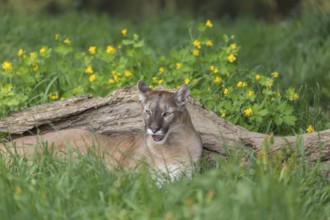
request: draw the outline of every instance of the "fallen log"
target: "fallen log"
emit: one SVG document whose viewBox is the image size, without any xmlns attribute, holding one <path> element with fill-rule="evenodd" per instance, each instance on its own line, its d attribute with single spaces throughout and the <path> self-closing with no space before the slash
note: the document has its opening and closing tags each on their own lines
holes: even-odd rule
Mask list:
<svg viewBox="0 0 330 220">
<path fill-rule="evenodd" d="M 0 121 L 0 132 L 9 133 L 13 138 L 17 137 L 24 136 L 39 132 L 44 133 L 58 129 L 75 128 L 90 129 L 98 133 L 109 135 L 118 134 L 137 133 L 144 132 L 144 123 L 140 115 L 141 109 L 139 98 L 135 87 L 130 87 L 117 90 L 105 97 L 92 97 L 91 95 L 77 96 L 64 100 L 28 108 L 24 110 L 10 114 L 8 117 Z M 204 150 L 210 152 L 226 156 L 228 149 L 233 149 L 240 147 L 255 152 L 260 151 L 265 142 L 271 140 L 272 144 L 268 145 L 270 153 L 276 152 L 284 146 L 294 149 L 298 142 L 303 144 L 304 157 L 311 162 L 319 161 L 328 163 L 330 160 L 330 129 L 319 132 L 310 133 L 297 136 L 288 136 L 284 137 L 276 136 L 272 137 L 268 135 L 250 131 L 234 124 L 219 117 L 211 111 L 203 108 L 201 104 L 193 99 L 190 99 L 188 107 L 194 125 L 196 129 L 200 134 L 202 138 Z"/>
</svg>

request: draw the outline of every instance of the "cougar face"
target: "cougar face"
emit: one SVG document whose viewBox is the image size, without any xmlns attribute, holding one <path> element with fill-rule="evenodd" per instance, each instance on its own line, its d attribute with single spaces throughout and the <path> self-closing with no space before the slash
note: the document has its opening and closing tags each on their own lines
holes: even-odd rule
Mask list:
<svg viewBox="0 0 330 220">
<path fill-rule="evenodd" d="M 145 127 L 147 134 L 151 136 L 153 140 L 156 144 L 165 144 L 170 133 L 178 130 L 182 125 L 182 116 L 185 110 L 185 104 L 187 103 L 189 94 L 189 90 L 188 86 L 184 84 L 180 88 L 176 93 L 172 93 L 167 91 L 157 91 L 150 89 L 144 82 L 140 81 L 138 83 L 138 88 L 140 95 L 140 99 L 142 103 L 143 108 L 143 118 L 145 123 Z"/>
</svg>

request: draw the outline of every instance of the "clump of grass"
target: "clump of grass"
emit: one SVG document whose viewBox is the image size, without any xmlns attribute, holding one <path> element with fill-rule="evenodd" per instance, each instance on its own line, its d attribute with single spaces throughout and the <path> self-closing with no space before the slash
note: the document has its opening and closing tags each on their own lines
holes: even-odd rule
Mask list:
<svg viewBox="0 0 330 220">
<path fill-rule="evenodd" d="M 319 165 L 308 165 L 302 160 L 292 157 L 285 160 L 280 156 L 270 159 L 264 155 L 252 156 L 248 164 L 242 165 L 242 157 L 248 154 L 236 151 L 231 153 L 226 160 L 220 158 L 212 169 L 208 168 L 204 165 L 203 171 L 195 173 L 192 179 L 184 178 L 174 183 L 168 183 L 159 188 L 146 169 L 125 172 L 121 171 L 109 171 L 100 159 L 91 152 L 87 155 L 71 158 L 67 155 L 55 156 L 53 152 L 44 152 L 32 161 L 17 155 L 0 155 L 0 189 L 2 193 L 0 200 L 0 218 L 5 219 L 110 219 L 199 219 L 203 218 L 236 219 L 326 219 L 329 214 L 330 189 L 328 181 L 321 175 Z"/>
</svg>

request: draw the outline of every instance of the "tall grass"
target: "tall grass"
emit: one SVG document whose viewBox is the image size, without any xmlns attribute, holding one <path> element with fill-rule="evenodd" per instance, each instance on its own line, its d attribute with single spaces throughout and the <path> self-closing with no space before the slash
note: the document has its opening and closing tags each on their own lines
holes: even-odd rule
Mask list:
<svg viewBox="0 0 330 220">
<path fill-rule="evenodd" d="M 118 171 L 114 172 L 107 170 L 103 163 L 91 153 L 74 159 L 69 156 L 55 157 L 54 152 L 48 153 L 44 152 L 35 159 L 29 160 L 21 156 L 13 155 L 0 155 L 0 188 L 1 192 L 0 203 L 0 219 L 7 219 L 303 219 L 328 219 L 330 212 L 330 187 L 327 181 L 320 173 L 320 169 L 318 164 L 311 166 L 302 161 L 292 158 L 281 164 L 270 162 L 266 164 L 257 158 L 251 160 L 250 164 L 242 166 L 241 158 L 242 154 L 237 152 L 230 155 L 226 160 L 222 159 L 217 160 L 215 168 L 207 169 L 205 165 L 203 171 L 196 171 L 192 179 L 184 178 L 172 184 L 165 184 L 162 188 L 158 188 L 153 180 L 145 169 L 128 172 Z"/>
</svg>

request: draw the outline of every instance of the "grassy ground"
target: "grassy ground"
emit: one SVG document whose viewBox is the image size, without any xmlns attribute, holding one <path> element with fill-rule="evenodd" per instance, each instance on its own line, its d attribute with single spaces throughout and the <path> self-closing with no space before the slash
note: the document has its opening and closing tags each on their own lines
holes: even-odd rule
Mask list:
<svg viewBox="0 0 330 220">
<path fill-rule="evenodd" d="M 166 184 L 159 190 L 144 169 L 139 172 L 109 172 L 100 160 L 91 155 L 83 156 L 73 160 L 68 157 L 55 157 L 51 154 L 44 154 L 28 162 L 24 157 L 12 155 L 0 155 L 0 219 L 323 219 L 328 220 L 330 215 L 330 190 L 329 183 L 320 172 L 321 164 L 309 164 L 293 154 L 289 158 L 280 154 L 271 159 L 261 154 L 256 156 L 250 155 L 251 162 L 243 167 L 241 159 L 243 152 L 232 152 L 226 160 L 220 158 L 213 169 L 202 163 L 192 180 L 185 178 L 174 184 Z M 236 22 L 222 20 L 214 22 L 215 30 L 213 37 L 222 36 L 223 33 L 235 34 L 240 50 L 238 61 L 239 70 L 236 77 L 240 79 L 245 72 L 243 68 L 252 69 L 257 72 L 277 70 L 280 74 L 278 89 L 283 92 L 288 86 L 295 85 L 298 90 L 302 84 L 309 83 L 309 88 L 299 90 L 300 100 L 293 104 L 298 121 L 295 126 L 284 129 L 282 134 L 288 134 L 294 131 L 306 131 L 306 121 L 313 124 L 315 128 L 322 129 L 329 127 L 329 120 L 324 117 L 328 103 L 329 63 L 329 35 L 325 27 L 329 26 L 329 15 L 322 13 L 310 14 L 273 24 L 267 24 L 252 20 L 243 20 Z M 57 17 L 34 15 L 26 17 L 1 12 L 0 27 L 0 62 L 15 57 L 18 49 L 23 48 L 27 51 L 33 51 L 45 45 L 52 46 L 57 33 L 70 38 L 78 50 L 85 51 L 92 45 L 106 45 L 110 42 L 120 41 L 120 31 L 126 27 L 130 33 L 138 33 L 150 49 L 147 53 L 149 57 L 172 53 L 168 48 L 180 48 L 195 33 L 190 33 L 191 26 L 199 22 L 190 22 L 178 17 L 162 17 L 134 23 L 91 14 L 78 14 L 72 13 Z M 268 124 L 262 124 L 263 131 L 267 132 Z M 69 69 L 78 69 L 77 64 L 73 63 Z M 317 81 L 321 88 L 314 86 Z M 49 88 L 47 84 L 41 92 Z M 143 71 L 151 69 L 140 67 Z M 38 103 L 31 100 L 30 105 Z M 304 146 L 296 146 L 300 150 Z M 320 95 L 322 102 L 318 102 Z M 319 110 L 322 105 L 324 110 Z"/>
<path fill-rule="evenodd" d="M 240 153 L 235 153 L 226 160 L 218 160 L 215 169 L 209 169 L 204 165 L 202 170 L 197 171 L 192 180 L 184 178 L 177 183 L 165 184 L 160 190 L 144 169 L 139 172 L 110 172 L 94 155 L 83 156 L 73 160 L 68 157 L 57 158 L 50 154 L 44 154 L 31 162 L 27 162 L 24 158 L 12 156 L 6 157 L 0 156 L 0 187 L 2 194 L 0 201 L 1 219 L 293 219 L 329 219 L 330 209 L 330 186 L 320 173 L 318 164 L 311 166 L 297 159 L 292 158 L 283 163 L 274 162 L 259 158 L 252 159 L 248 166 L 241 166 Z"/>
</svg>

